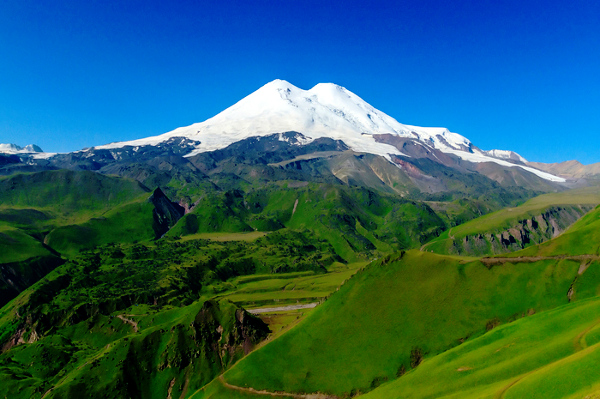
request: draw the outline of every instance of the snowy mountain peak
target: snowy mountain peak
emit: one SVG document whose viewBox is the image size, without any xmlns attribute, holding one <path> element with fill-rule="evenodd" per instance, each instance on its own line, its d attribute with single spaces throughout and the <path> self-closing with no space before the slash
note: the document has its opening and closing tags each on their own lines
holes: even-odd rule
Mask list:
<svg viewBox="0 0 600 399">
<path fill-rule="evenodd" d="M 24 147 L 21 147 L 15 144 L 10 143 L 4 144 L 0 144 L 0 153 L 16 154 L 19 153 L 39 153 L 43 152 L 41 148 L 34 144 L 30 144 Z"/>
<path fill-rule="evenodd" d="M 284 80 L 277 79 L 268 83 L 215 116 L 203 122 L 180 128 L 161 135 L 127 142 L 113 143 L 95 148 L 102 149 L 118 148 L 128 146 L 156 145 L 175 137 L 184 137 L 190 140 L 200 142 L 188 156 L 224 148 L 233 143 L 247 138 L 291 131 L 302 133 L 309 142 L 317 138 L 325 137 L 342 141 L 354 151 L 376 154 L 391 159 L 391 154 L 409 156 L 401 152 L 398 146 L 384 143 L 377 139 L 377 135 L 387 134 L 409 140 L 414 140 L 429 148 L 451 154 L 472 162 L 493 162 L 509 166 L 516 165 L 480 151 L 474 151 L 471 142 L 466 138 L 445 128 L 429 128 L 405 125 L 372 106 L 355 94 L 341 86 L 331 83 L 320 83 L 308 90 L 303 90 Z"/>
<path fill-rule="evenodd" d="M 331 83 L 320 83 L 308 90 L 303 90 L 284 80 L 277 79 L 268 83 L 217 115 L 203 122 L 180 128 L 162 135 L 134 141 L 108 144 L 97 148 L 114 148 L 133 145 L 157 144 L 175 136 L 183 136 L 201 143 L 192 154 L 219 149 L 245 138 L 289 131 L 298 131 L 311 138 L 328 137 L 345 142 L 349 147 L 358 152 L 367 152 L 389 157 L 389 154 L 403 155 L 396 147 L 378 142 L 371 136 L 377 134 L 389 134 L 421 140 L 428 145 L 443 151 L 447 149 L 461 151 L 468 150 L 471 144 L 469 140 L 444 128 L 426 128 L 404 125 L 373 107 L 358 96 L 341 86 Z"/>
</svg>

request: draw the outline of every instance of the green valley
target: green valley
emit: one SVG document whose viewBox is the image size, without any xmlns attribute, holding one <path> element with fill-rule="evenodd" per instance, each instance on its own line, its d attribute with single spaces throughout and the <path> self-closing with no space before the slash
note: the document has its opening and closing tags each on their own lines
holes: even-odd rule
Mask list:
<svg viewBox="0 0 600 399">
<path fill-rule="evenodd" d="M 363 397 L 534 397 L 539 393 L 563 397 L 565 391 L 542 388 L 550 380 L 562 381 L 557 368 L 570 365 L 565 377 L 576 381 L 570 394 L 594 394 L 597 379 L 572 375 L 595 361 L 600 270 L 599 236 L 600 190 L 594 185 L 572 189 L 541 181 L 538 177 L 487 165 L 481 174 L 448 158 L 442 166 L 425 157 L 409 161 L 355 153 L 336 140 L 316 140 L 305 146 L 294 144 L 299 134 L 290 132 L 263 140 L 247 139 L 224 149 L 184 158 L 176 148 L 163 157 L 139 156 L 136 163 L 118 162 L 136 151 L 125 149 L 115 154 L 100 150 L 85 158 L 73 154 L 75 168 L 11 174 L 0 179 L 0 396 L 15 398 L 232 398 L 283 396 L 314 399 Z M 97 165 L 98 171 L 76 170 Z"/>
</svg>

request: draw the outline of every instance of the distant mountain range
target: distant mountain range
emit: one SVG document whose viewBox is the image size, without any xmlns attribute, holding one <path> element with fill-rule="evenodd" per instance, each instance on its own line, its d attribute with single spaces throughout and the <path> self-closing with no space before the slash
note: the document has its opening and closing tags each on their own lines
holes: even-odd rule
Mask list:
<svg viewBox="0 0 600 399">
<path fill-rule="evenodd" d="M 31 144 L 23 148 L 13 144 L 0 144 L 0 153 L 6 154 L 0 164 L 9 165 L 4 171 L 19 168 L 31 170 L 59 168 L 80 168 L 98 170 L 110 163 L 121 163 L 126 160 L 156 156 L 166 151 L 189 159 L 199 154 L 223 149 L 234 143 L 254 137 L 263 137 L 278 133 L 298 132 L 294 145 L 302 147 L 318 139 L 326 138 L 340 141 L 352 152 L 379 155 L 408 172 L 407 163 L 414 165 L 414 160 L 424 158 L 451 168 L 458 168 L 479 172 L 499 182 L 498 170 L 503 170 L 502 174 L 536 176 L 548 182 L 568 183 L 600 173 L 600 165 L 574 167 L 570 164 L 553 164 L 531 163 L 515 152 L 502 150 L 482 151 L 468 139 L 445 128 L 426 128 L 401 124 L 393 118 L 376 109 L 347 89 L 331 83 L 321 83 L 308 90 L 303 90 L 283 80 L 274 80 L 210 119 L 157 136 L 135 140 L 105 144 L 68 154 L 43 153 L 39 147 Z M 6 155 L 18 155 L 19 161 L 14 157 L 10 161 Z M 82 166 L 82 160 L 90 160 L 89 164 Z M 286 140 L 285 136 L 280 136 L 280 140 Z"/>
</svg>

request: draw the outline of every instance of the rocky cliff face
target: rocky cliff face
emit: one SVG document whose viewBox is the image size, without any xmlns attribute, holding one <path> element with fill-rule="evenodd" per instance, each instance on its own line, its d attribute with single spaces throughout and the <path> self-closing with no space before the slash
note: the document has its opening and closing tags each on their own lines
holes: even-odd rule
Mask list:
<svg viewBox="0 0 600 399">
<path fill-rule="evenodd" d="M 160 188 L 156 188 L 148 201 L 152 203 L 155 208 L 153 212 L 153 216 L 154 220 L 153 227 L 157 238 L 161 237 L 164 234 L 172 227 L 176 224 L 179 219 L 184 215 L 185 209 L 177 203 L 170 201 Z"/>
<path fill-rule="evenodd" d="M 560 234 L 592 208 L 591 206 L 569 205 L 571 206 L 555 206 L 547 208 L 544 212 L 530 218 L 521 220 L 513 227 L 500 231 L 455 238 L 451 253 L 463 255 L 473 255 L 477 256 L 493 254 L 498 254 L 511 252 L 552 239 Z"/>
</svg>

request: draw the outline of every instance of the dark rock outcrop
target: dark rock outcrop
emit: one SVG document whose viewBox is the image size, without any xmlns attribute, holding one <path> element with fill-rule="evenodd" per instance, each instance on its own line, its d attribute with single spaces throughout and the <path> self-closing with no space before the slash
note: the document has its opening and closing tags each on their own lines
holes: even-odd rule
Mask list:
<svg viewBox="0 0 600 399">
<path fill-rule="evenodd" d="M 174 226 L 177 222 L 185 213 L 185 209 L 177 203 L 170 201 L 169 199 L 160 188 L 156 188 L 155 190 L 148 200 L 150 202 L 154 205 L 153 216 L 154 221 L 153 226 L 157 239 L 158 238 L 165 234 L 170 228 Z"/>
</svg>

